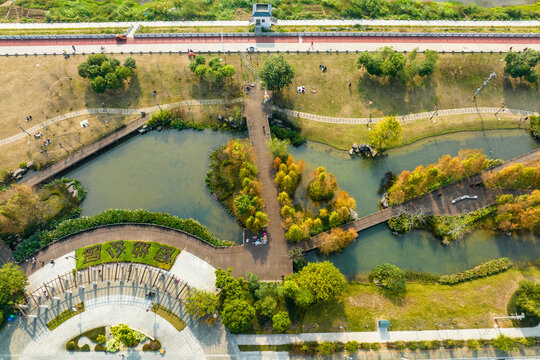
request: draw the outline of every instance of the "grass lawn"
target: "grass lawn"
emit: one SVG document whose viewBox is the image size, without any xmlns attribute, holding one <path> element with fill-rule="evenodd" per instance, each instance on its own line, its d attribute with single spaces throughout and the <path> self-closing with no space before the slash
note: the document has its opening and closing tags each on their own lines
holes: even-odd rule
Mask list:
<svg viewBox="0 0 540 360">
<path fill-rule="evenodd" d="M 395 147 L 406 145 L 427 137 L 462 131 L 482 130 L 505 129 L 518 128 L 519 116 L 507 114 L 499 114 L 497 118 L 492 114 L 465 114 L 467 115 L 444 116 L 438 116 L 434 118 L 435 122 L 425 119 L 402 123 L 403 130 L 402 139 Z M 305 119 L 291 118 L 296 125 L 301 128 L 302 134 L 311 140 L 327 144 L 342 150 L 349 150 L 353 143 L 369 143 L 369 129 L 374 125 L 351 125 L 323 123 Z M 522 122 L 522 128 L 530 124 Z"/>
<path fill-rule="evenodd" d="M 72 34 L 76 35 L 83 34 L 117 34 L 124 33 L 128 28 L 108 28 L 104 27 L 102 28 L 59 28 L 37 29 L 0 29 L 0 35 L 57 35 Z"/>
<path fill-rule="evenodd" d="M 154 242 L 128 241 L 114 241 L 77 249 L 75 253 L 76 261 L 76 268 L 80 269 L 105 263 L 116 262 L 132 262 L 146 264 L 168 270 L 171 268 L 180 250 L 169 246 Z M 165 256 L 164 251 L 169 251 Z"/>
<path fill-rule="evenodd" d="M 155 303 L 154 303 L 151 310 L 155 313 L 163 318 L 173 325 L 179 332 L 183 330 L 186 326 L 185 322 L 179 317 L 171 311 L 165 307 L 159 304 Z"/>
<path fill-rule="evenodd" d="M 518 269 L 514 268 L 506 272 L 485 278 L 450 286 L 436 284 L 408 283 L 406 295 L 399 298 L 393 298 L 383 295 L 377 286 L 359 283 L 349 283 L 339 301 L 329 304 L 311 306 L 300 324 L 295 324 L 294 328 L 305 332 L 316 331 L 320 332 L 331 331 L 339 331 L 339 327 L 349 324 L 347 329 L 351 331 L 376 330 L 376 320 L 382 319 L 391 320 L 393 330 L 417 330 L 437 329 L 436 324 L 441 324 L 440 329 L 448 329 L 452 326 L 459 328 L 493 328 L 493 316 L 507 314 L 507 304 L 521 279 L 540 279 L 540 270 L 533 268 Z M 450 326 L 449 319 L 454 320 Z"/>
<path fill-rule="evenodd" d="M 299 106 L 303 112 L 329 116 L 348 117 L 369 117 L 370 112 L 376 117 L 387 115 L 400 115 L 434 110 L 436 106 L 441 109 L 473 107 L 472 95 L 492 71 L 497 74 L 477 97 L 477 106 L 500 107 L 503 102 L 510 108 L 540 111 L 540 88 L 519 81 L 506 79 L 503 74 L 504 62 L 504 54 L 472 54 L 440 55 L 433 76 L 427 79 L 418 79 L 416 83 L 404 85 L 394 81 L 379 81 L 356 67 L 357 54 L 320 54 L 294 54 L 284 55 L 296 71 L 296 75 L 291 86 L 283 90 L 282 96 L 274 94 L 275 104 L 280 107 L 297 110 Z M 257 67 L 261 67 L 266 56 L 251 54 L 252 63 Z M 303 95 L 296 92 L 296 86 L 305 86 L 307 91 Z M 320 63 L 326 65 L 328 70 L 324 75 L 319 68 Z M 422 59 L 423 55 L 419 54 L 417 59 Z"/>
<path fill-rule="evenodd" d="M 59 326 L 64 322 L 78 314 L 84 312 L 85 308 L 83 302 L 82 302 L 72 306 L 78 310 L 74 311 L 71 308 L 64 311 L 50 321 L 46 324 L 47 328 L 52 331 L 53 330 Z"/>
</svg>

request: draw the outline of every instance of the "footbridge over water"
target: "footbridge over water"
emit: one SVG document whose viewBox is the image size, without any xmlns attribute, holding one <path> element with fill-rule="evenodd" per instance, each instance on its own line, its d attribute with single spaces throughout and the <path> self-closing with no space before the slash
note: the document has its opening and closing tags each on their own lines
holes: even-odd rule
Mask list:
<svg viewBox="0 0 540 360">
<path fill-rule="evenodd" d="M 540 148 L 507 161 L 505 163 L 446 186 L 425 194 L 408 202 L 381 210 L 344 225 L 341 227 L 345 230 L 352 228 L 359 232 L 387 221 L 391 218 L 404 213 L 413 214 L 446 215 L 456 216 L 494 205 L 498 196 L 506 194 L 520 195 L 530 193 L 530 190 L 496 189 L 490 189 L 478 186 L 492 174 L 512 164 L 536 160 L 540 154 Z M 298 244 L 305 251 L 310 251 L 319 248 L 324 232 Z M 477 196 L 477 199 L 466 199 L 455 203 L 451 201 L 464 195 Z"/>
</svg>

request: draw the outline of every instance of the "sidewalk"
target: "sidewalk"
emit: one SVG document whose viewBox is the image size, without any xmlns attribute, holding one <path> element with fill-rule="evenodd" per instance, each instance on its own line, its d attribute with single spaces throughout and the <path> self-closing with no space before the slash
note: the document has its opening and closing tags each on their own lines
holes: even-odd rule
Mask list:
<svg viewBox="0 0 540 360">
<path fill-rule="evenodd" d="M 444 329 L 438 330 L 408 331 L 383 331 L 361 332 L 314 333 L 288 334 L 252 335 L 236 335 L 236 340 L 239 345 L 250 345 L 254 344 L 263 345 L 275 345 L 295 343 L 309 341 L 319 341 L 346 342 L 354 340 L 360 342 L 379 343 L 399 341 L 414 341 L 451 339 L 456 340 L 479 339 L 492 339 L 496 338 L 501 334 L 512 337 L 540 337 L 540 324 L 532 328 L 494 328 L 464 329 L 448 330 Z"/>
</svg>

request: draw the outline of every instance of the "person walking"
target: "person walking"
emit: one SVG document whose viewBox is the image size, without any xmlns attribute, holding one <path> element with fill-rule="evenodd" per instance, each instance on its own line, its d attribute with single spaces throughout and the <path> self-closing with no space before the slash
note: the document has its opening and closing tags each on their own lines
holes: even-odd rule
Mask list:
<svg viewBox="0 0 540 360">
<path fill-rule="evenodd" d="M 76 49 L 74 45 L 72 45 L 72 48 L 75 53 Z"/>
</svg>

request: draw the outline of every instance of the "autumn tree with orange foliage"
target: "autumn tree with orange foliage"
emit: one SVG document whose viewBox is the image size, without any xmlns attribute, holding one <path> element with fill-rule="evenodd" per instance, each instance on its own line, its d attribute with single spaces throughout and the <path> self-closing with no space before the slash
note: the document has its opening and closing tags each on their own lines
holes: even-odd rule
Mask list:
<svg viewBox="0 0 540 360">
<path fill-rule="evenodd" d="M 354 240 L 356 239 L 358 235 L 355 229 L 351 228 L 346 231 L 339 227 L 333 229 L 329 232 L 327 232 L 321 235 L 321 242 L 319 248 L 322 254 L 328 255 L 336 252 L 340 252 L 346 247 Z"/>
<path fill-rule="evenodd" d="M 496 173 L 486 180 L 484 182 L 485 186 L 491 188 L 516 189 L 536 189 L 540 188 L 540 158 L 529 164 L 517 163 L 508 166 Z"/>
<path fill-rule="evenodd" d="M 399 204 L 441 187 L 465 178 L 502 163 L 502 161 L 497 159 L 487 159 L 482 150 L 474 149 L 460 150 L 458 156 L 452 157 L 449 155 L 445 155 L 439 159 L 437 163 L 428 165 L 425 167 L 420 165 L 413 171 L 405 170 L 399 175 L 394 183 L 388 190 L 388 198 L 391 205 Z"/>
<path fill-rule="evenodd" d="M 497 200 L 497 213 L 495 219 L 495 221 L 499 229 L 506 232 L 517 231 L 531 231 L 540 236 L 540 190 L 535 190 L 529 195 L 524 195 L 515 197 L 509 194 L 499 196 Z"/>
</svg>

